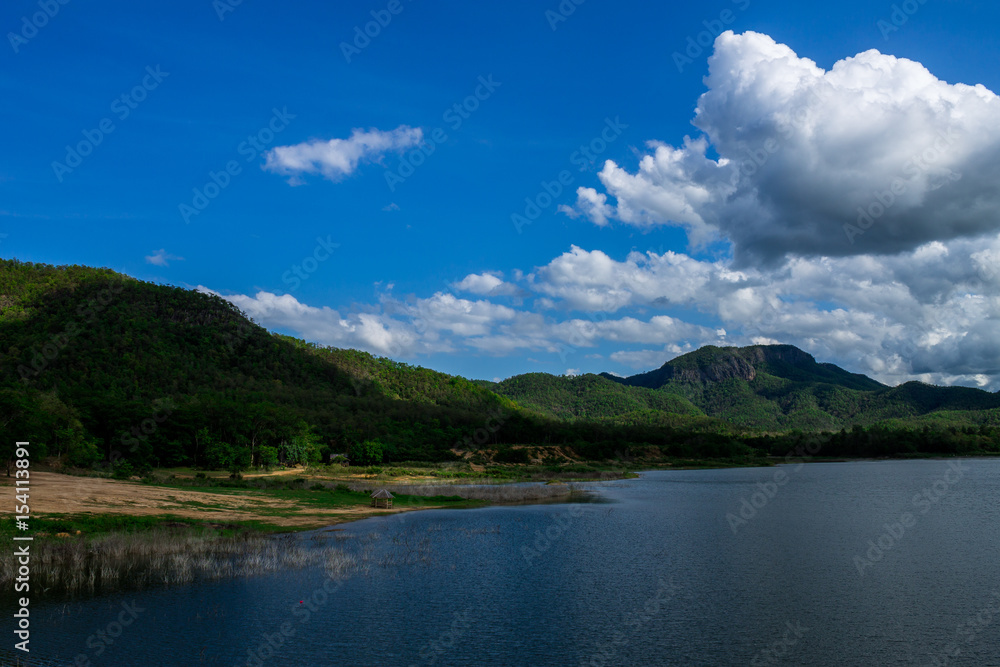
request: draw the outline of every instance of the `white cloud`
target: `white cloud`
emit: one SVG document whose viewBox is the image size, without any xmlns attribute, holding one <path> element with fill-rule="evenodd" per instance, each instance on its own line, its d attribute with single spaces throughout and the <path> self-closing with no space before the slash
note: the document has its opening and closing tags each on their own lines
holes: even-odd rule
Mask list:
<svg viewBox="0 0 1000 667">
<path fill-rule="evenodd" d="M 596 203 L 601 204 L 595 222 L 604 225 L 610 216 L 643 229 L 665 224 L 685 226 L 696 245 L 720 236 L 730 240 L 741 266 L 754 260 L 775 263 L 789 256 L 841 256 L 908 251 L 935 240 L 943 241 L 995 232 L 1000 228 L 1000 189 L 996 188 L 993 166 L 1000 162 L 1000 99 L 985 87 L 942 82 L 919 63 L 870 50 L 838 62 L 827 72 L 764 34 L 720 34 L 709 62 L 708 91 L 699 99 L 693 124 L 703 133 L 676 147 L 652 141 L 634 173 L 608 160 L 598 177 L 616 205 L 607 205 L 602 193 L 581 187 L 576 211 L 591 218 Z"/>
<path fill-rule="evenodd" d="M 992 258 L 1000 258 L 1000 236 L 927 243 L 913 251 L 887 257 L 795 258 L 782 267 L 735 271 L 724 261 L 699 261 L 681 253 L 631 253 L 620 262 L 599 251 L 588 251 L 575 247 L 529 276 L 534 293 L 543 295 L 548 309 L 571 308 L 595 313 L 595 319 L 620 310 L 683 309 L 687 314 L 672 319 L 666 328 L 655 315 L 642 321 L 621 316 L 604 326 L 577 319 L 554 326 L 564 340 L 571 338 L 564 330 L 577 328 L 576 343 L 591 345 L 603 341 L 745 345 L 783 342 L 798 345 L 817 357 L 872 376 L 888 384 L 928 377 L 941 381 L 980 384 L 983 373 L 991 377 L 989 387 L 1000 388 L 1000 340 L 994 323 L 1000 318 L 1000 267 Z M 655 360 L 654 368 L 669 358 L 661 351 L 623 349 L 610 356 L 612 360 L 632 367 Z M 703 315 L 723 326 L 701 327 L 690 322 Z"/>
<path fill-rule="evenodd" d="M 501 274 L 487 273 L 478 274 L 469 274 L 463 280 L 451 285 L 455 290 L 486 296 L 510 296 L 518 294 L 520 290 L 514 285 L 503 281 Z"/>
<path fill-rule="evenodd" d="M 167 253 L 165 249 L 161 249 L 154 251 L 152 255 L 145 256 L 145 261 L 150 264 L 164 267 L 169 266 L 169 261 L 183 261 L 184 258 Z"/>
<path fill-rule="evenodd" d="M 614 215 L 614 209 L 607 204 L 607 195 L 598 192 L 593 188 L 580 186 L 577 190 L 577 202 L 575 208 L 564 204 L 559 205 L 557 210 L 566 214 L 573 218 L 584 216 L 598 226 L 604 226 L 608 224 L 609 218 Z"/>
<path fill-rule="evenodd" d="M 643 371 L 651 370 L 659 367 L 673 358 L 690 350 L 675 345 L 671 345 L 659 350 L 649 349 L 616 352 L 611 355 L 612 360 L 634 370 Z"/>
<path fill-rule="evenodd" d="M 700 262 L 686 255 L 670 252 L 661 254 L 632 252 L 623 263 L 616 261 L 600 250 L 586 251 L 574 245 L 570 250 L 529 276 L 535 290 L 549 297 L 558 297 L 570 308 L 588 311 L 615 311 L 629 306 L 644 305 L 693 305 L 703 297 L 710 282 L 734 280 L 731 273 L 716 265 Z"/>
<path fill-rule="evenodd" d="M 935 241 L 893 256 L 792 258 L 782 266 L 733 270 L 731 260 L 699 260 L 679 252 L 632 252 L 622 259 L 576 246 L 529 274 L 514 272 L 514 282 L 507 283 L 496 273 L 471 274 L 455 284 L 472 293 L 488 292 L 471 299 L 440 291 L 428 297 L 394 295 L 384 290 L 378 303 L 358 306 L 349 312 L 299 303 L 293 296 L 258 292 L 255 296 L 235 295 L 226 297 L 266 327 L 288 330 L 308 340 L 403 358 L 444 353 L 513 356 L 527 351 L 558 356 L 563 369 L 576 364 L 567 357 L 609 359 L 609 369 L 650 370 L 672 358 L 706 344 L 734 345 L 791 343 L 824 360 L 892 384 L 914 379 L 1000 389 L 1000 340 L 995 323 L 1000 319 L 1000 234 L 969 240 Z M 506 284 L 526 295 L 528 305 L 504 305 L 492 302 L 493 291 Z M 566 316 L 570 310 L 588 313 L 584 316 Z"/>
<path fill-rule="evenodd" d="M 403 125 L 393 130 L 384 132 L 376 129 L 365 130 L 355 129 L 347 140 L 337 138 L 326 141 L 316 139 L 293 145 L 276 147 L 266 153 L 264 169 L 292 177 L 292 182 L 296 184 L 299 175 L 319 173 L 329 180 L 337 181 L 354 172 L 361 160 L 374 161 L 389 151 L 402 151 L 420 144 L 423 138 L 422 130 Z"/>
<path fill-rule="evenodd" d="M 365 312 L 342 315 L 338 311 L 328 307 L 313 307 L 300 302 L 290 294 L 280 295 L 260 290 L 255 296 L 241 295 L 222 295 L 202 286 L 198 286 L 198 291 L 220 296 L 234 304 L 261 325 L 271 329 L 289 330 L 308 340 L 327 345 L 356 348 L 387 356 L 409 355 L 419 352 L 448 351 L 448 346 L 435 345 L 430 341 L 421 341 L 411 327 L 382 314 Z"/>
</svg>

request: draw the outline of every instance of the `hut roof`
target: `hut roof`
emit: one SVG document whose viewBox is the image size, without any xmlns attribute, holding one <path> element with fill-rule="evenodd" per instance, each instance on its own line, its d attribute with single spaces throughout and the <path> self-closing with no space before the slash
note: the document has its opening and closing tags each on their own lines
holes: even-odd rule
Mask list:
<svg viewBox="0 0 1000 667">
<path fill-rule="evenodd" d="M 385 489 L 380 489 L 372 494 L 371 498 L 386 498 L 391 499 L 395 497 L 387 490 Z"/>
</svg>

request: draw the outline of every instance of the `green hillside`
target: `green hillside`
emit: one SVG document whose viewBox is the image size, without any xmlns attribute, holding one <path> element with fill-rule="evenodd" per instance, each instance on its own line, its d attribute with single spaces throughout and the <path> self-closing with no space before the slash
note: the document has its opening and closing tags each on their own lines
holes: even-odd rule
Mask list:
<svg viewBox="0 0 1000 667">
<path fill-rule="evenodd" d="M 42 443 L 50 452 L 81 466 L 125 457 L 141 465 L 186 465 L 224 467 L 236 460 L 255 465 L 277 460 L 299 462 L 334 453 L 350 453 L 353 462 L 450 460 L 457 456 L 452 450 L 529 443 L 573 445 L 583 457 L 611 455 L 633 442 L 682 446 L 688 437 L 669 424 L 633 420 L 623 425 L 557 421 L 543 410 L 524 409 L 480 383 L 356 351 L 323 347 L 266 331 L 222 298 L 189 290 L 138 281 L 109 270 L 75 266 L 49 266 L 0 259 L 0 423 L 18 438 Z M 672 397 L 651 403 L 633 402 L 629 409 L 680 403 Z"/>
<path fill-rule="evenodd" d="M 641 388 L 623 385 L 601 376 L 590 374 L 577 377 L 558 377 L 543 373 L 531 373 L 513 377 L 492 386 L 494 392 L 507 397 L 524 407 L 556 419 L 565 420 L 613 420 L 626 413 L 649 410 L 659 411 L 672 414 L 697 416 L 705 414 L 684 398 L 675 394 L 647 391 Z"/>
<path fill-rule="evenodd" d="M 983 411 L 1000 407 L 1000 396 L 979 390 L 960 387 L 936 387 L 914 382 L 891 388 L 864 376 L 850 373 L 832 364 L 816 362 L 811 355 L 788 344 L 739 348 L 707 346 L 666 363 L 659 369 L 627 378 L 609 378 L 626 385 L 682 396 L 705 413 L 742 428 L 769 431 L 801 430 L 806 431 L 838 430 L 856 425 L 869 426 L 888 420 L 900 423 L 938 411 Z M 979 420 L 977 416 L 967 415 L 972 422 Z"/>
<path fill-rule="evenodd" d="M 792 346 L 707 347 L 669 362 L 657 370 L 624 379 L 602 374 L 563 378 L 534 372 L 497 383 L 468 380 L 356 351 L 324 347 L 266 331 L 222 298 L 189 290 L 138 281 L 106 269 L 40 265 L 0 259 L 0 424 L 10 436 L 2 448 L 22 438 L 76 466 L 101 465 L 124 458 L 134 465 L 227 468 L 312 461 L 331 454 L 348 453 L 354 463 L 451 460 L 472 449 L 489 449 L 498 460 L 519 461 L 514 445 L 561 446 L 571 457 L 606 460 L 632 451 L 660 457 L 727 457 L 783 453 L 806 433 L 822 433 L 829 456 L 1000 451 L 1000 396 L 978 390 L 909 383 L 893 388 L 825 363 Z"/>
<path fill-rule="evenodd" d="M 491 415 L 514 413 L 511 402 L 465 380 L 352 350 L 326 349 L 268 332 L 245 318 L 233 305 L 217 297 L 188 290 L 145 283 L 108 271 L 83 267 L 52 267 L 5 261 L 0 264 L 0 407 L 10 430 L 49 444 L 57 453 L 95 441 L 104 457 L 126 445 L 131 453 L 155 457 L 160 464 L 201 463 L 211 442 L 246 445 L 255 451 L 265 442 L 283 448 L 283 456 L 303 447 L 344 451 L 353 443 L 380 438 L 395 456 L 413 459 L 439 458 Z M 143 422 L 153 417 L 155 429 L 150 433 L 141 432 Z M 199 430 L 207 428 L 206 443 L 199 442 Z M 516 428 L 516 414 L 506 418 Z"/>
</svg>

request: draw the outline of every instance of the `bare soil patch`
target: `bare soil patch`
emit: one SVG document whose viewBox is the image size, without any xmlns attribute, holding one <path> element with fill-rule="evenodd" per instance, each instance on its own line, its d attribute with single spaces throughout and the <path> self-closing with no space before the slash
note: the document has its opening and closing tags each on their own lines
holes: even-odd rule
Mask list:
<svg viewBox="0 0 1000 667">
<path fill-rule="evenodd" d="M 133 482 L 31 471 L 30 504 L 33 515 L 52 514 L 119 514 L 137 516 L 167 515 L 219 523 L 257 520 L 281 526 L 295 527 L 328 525 L 378 515 L 410 510 L 406 508 L 388 510 L 356 505 L 333 508 L 300 507 L 296 502 L 275 498 L 249 490 L 241 490 L 237 493 L 218 493 L 154 486 Z M 13 486 L 13 478 L 2 477 L 0 486 Z M 293 512 L 284 516 L 267 513 L 276 509 Z"/>
</svg>

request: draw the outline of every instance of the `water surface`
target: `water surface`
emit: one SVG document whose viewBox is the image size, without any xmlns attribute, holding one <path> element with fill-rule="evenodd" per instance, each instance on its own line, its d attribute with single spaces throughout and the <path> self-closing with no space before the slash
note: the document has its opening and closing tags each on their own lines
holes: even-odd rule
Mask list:
<svg viewBox="0 0 1000 667">
<path fill-rule="evenodd" d="M 321 568 L 69 602 L 33 603 L 32 659 L 38 664 L 145 665 L 713 665 L 1000 665 L 1000 461 L 992 460 L 820 463 L 772 468 L 648 472 L 638 479 L 588 485 L 607 502 L 417 512 L 362 521 L 316 537 L 368 555 L 370 571 L 333 584 Z M 136 617 L 129 626 L 115 626 L 122 613 L 126 602 Z"/>
</svg>

